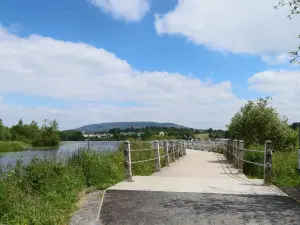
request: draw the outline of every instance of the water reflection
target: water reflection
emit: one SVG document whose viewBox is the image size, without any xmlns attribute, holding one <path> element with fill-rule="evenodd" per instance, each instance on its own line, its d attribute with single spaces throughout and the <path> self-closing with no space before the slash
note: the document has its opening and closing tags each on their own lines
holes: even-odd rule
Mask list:
<svg viewBox="0 0 300 225">
<path fill-rule="evenodd" d="M 42 158 L 46 158 L 50 157 L 55 158 L 58 160 L 63 161 L 69 158 L 73 153 L 77 151 L 81 148 L 87 148 L 87 142 L 61 142 L 60 146 L 56 149 L 50 150 L 29 150 L 18 152 L 10 152 L 0 155 L 0 167 L 3 171 L 8 165 L 13 167 L 17 161 L 20 160 L 22 161 L 22 164 L 27 165 L 33 158 L 37 157 Z M 90 149 L 98 151 L 102 151 L 115 150 L 118 146 L 120 142 L 114 141 L 96 141 L 94 142 L 90 142 Z"/>
</svg>

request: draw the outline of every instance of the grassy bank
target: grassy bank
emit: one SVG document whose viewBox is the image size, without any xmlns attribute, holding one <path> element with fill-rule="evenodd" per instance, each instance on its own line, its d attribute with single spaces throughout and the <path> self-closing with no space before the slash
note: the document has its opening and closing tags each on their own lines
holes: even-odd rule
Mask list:
<svg viewBox="0 0 300 225">
<path fill-rule="evenodd" d="M 12 152 L 21 151 L 25 149 L 26 149 L 27 145 L 25 143 L 18 141 L 0 141 L 0 152 Z"/>
<path fill-rule="evenodd" d="M 300 187 L 300 177 L 299 173 L 297 169 L 298 159 L 298 153 L 296 149 L 295 150 L 286 152 L 274 152 L 273 154 L 272 171 L 272 181 L 276 186 L 283 187 Z M 263 178 L 263 167 L 259 167 L 248 163 L 244 163 L 244 173 L 252 178 Z M 264 153 L 253 153 L 248 152 L 244 154 L 246 160 L 260 163 L 264 162 Z M 249 149 L 255 149 L 263 151 L 263 146 L 250 146 Z"/>
<path fill-rule="evenodd" d="M 87 188 L 91 188 L 104 189 L 122 180 L 124 176 L 123 159 L 123 150 L 121 145 L 119 150 L 115 152 L 100 153 L 92 151 L 81 150 L 72 156 L 65 165 L 52 159 L 41 160 L 35 159 L 27 166 L 17 165 L 14 170 L 1 175 L 0 188 L 0 224 L 15 224 L 22 225 L 29 224 L 33 225 L 64 224 L 68 221 L 75 209 L 75 204 L 78 200 L 79 194 Z M 149 175 L 155 171 L 155 162 L 147 162 L 149 163 L 135 164 L 132 172 L 136 175 Z M 142 160 L 150 157 L 154 157 L 154 150 L 141 153 L 137 152 L 132 152 L 132 161 Z M 149 143 L 132 142 L 131 149 L 149 148 L 153 148 Z"/>
</svg>

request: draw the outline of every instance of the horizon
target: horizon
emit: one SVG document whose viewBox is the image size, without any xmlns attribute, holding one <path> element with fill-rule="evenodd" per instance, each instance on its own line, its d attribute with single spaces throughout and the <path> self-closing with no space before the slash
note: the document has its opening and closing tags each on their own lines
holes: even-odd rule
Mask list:
<svg viewBox="0 0 300 225">
<path fill-rule="evenodd" d="M 125 121 L 172 123 L 195 129 L 225 129 L 234 115 L 247 101 L 269 96 L 273 98 L 269 104 L 278 110 L 281 117 L 286 116 L 291 123 L 300 121 L 300 73 L 299 64 L 291 64 L 289 52 L 297 51 L 299 43 L 298 34 L 299 16 L 288 20 L 289 8 L 285 7 L 275 10 L 278 0 L 242 2 L 234 0 L 226 2 L 219 0 L 169 0 L 165 1 L 153 0 L 131 0 L 126 2 L 110 0 L 77 0 L 72 2 L 65 0 L 46 2 L 35 0 L 29 2 L 14 0 L 2 0 L 0 6 L 0 117 L 5 125 L 11 126 L 21 119 L 27 124 L 34 120 L 40 124 L 45 119 L 57 119 L 61 130 L 74 129 L 91 124 Z"/>
</svg>

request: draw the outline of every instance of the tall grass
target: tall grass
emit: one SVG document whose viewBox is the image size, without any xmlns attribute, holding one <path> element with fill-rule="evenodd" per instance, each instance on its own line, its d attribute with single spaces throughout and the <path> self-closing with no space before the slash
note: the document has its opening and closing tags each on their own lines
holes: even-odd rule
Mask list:
<svg viewBox="0 0 300 225">
<path fill-rule="evenodd" d="M 63 163 L 50 158 L 42 160 L 40 159 L 33 159 L 29 165 L 24 166 L 19 163 L 11 170 L 0 173 L 0 224 L 35 225 L 65 224 L 69 219 L 75 210 L 75 204 L 78 200 L 80 193 L 88 188 L 104 189 L 114 184 L 123 180 L 124 174 L 124 169 L 123 146 L 120 146 L 118 150 L 113 152 L 99 152 L 88 150 L 80 150 L 70 158 L 67 162 Z M 149 175 L 155 171 L 155 161 L 146 163 L 134 164 L 133 169 L 133 175 Z M 132 152 L 132 161 L 136 161 L 149 158 L 154 156 L 154 150 L 145 152 Z M 150 143 L 134 141 L 131 146 L 133 150 L 138 149 L 153 148 Z M 164 166 L 164 160 L 162 157 L 162 163 Z M 163 156 L 163 149 L 161 153 Z"/>
<path fill-rule="evenodd" d="M 298 158 L 298 154 L 296 149 L 292 151 L 276 152 L 273 153 L 272 162 L 272 183 L 280 187 L 300 187 L 300 175 L 297 168 Z M 264 147 L 257 145 L 253 145 L 248 147 L 248 149 L 262 150 L 262 153 L 245 152 L 244 158 L 245 160 L 260 163 L 264 163 L 264 152 L 263 154 Z M 263 167 L 258 166 L 244 162 L 244 173 L 252 178 L 263 178 L 264 171 Z"/>
</svg>

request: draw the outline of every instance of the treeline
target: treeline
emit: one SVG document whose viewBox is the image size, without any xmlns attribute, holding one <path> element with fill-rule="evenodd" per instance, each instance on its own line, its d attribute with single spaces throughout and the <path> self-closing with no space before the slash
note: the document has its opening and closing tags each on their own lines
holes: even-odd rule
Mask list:
<svg viewBox="0 0 300 225">
<path fill-rule="evenodd" d="M 35 147 L 48 146 L 58 146 L 60 140 L 58 128 L 58 124 L 56 120 L 50 121 L 52 120 L 44 120 L 43 126 L 38 126 L 37 122 L 33 121 L 29 124 L 24 124 L 20 118 L 19 122 L 11 127 L 6 127 L 0 118 L 0 141 L 19 141 L 24 143 Z"/>
<path fill-rule="evenodd" d="M 66 131 L 61 131 L 59 132 L 59 136 L 61 141 L 84 141 L 85 139 L 85 138 L 80 131 L 72 130 L 64 130 Z"/>
<path fill-rule="evenodd" d="M 110 129 L 108 133 L 113 135 L 113 139 L 118 140 L 126 140 L 129 136 L 132 138 L 142 140 L 163 139 L 192 139 L 196 133 L 196 130 L 189 128 L 185 128 L 163 127 L 147 127 L 139 128 L 129 127 L 131 128 L 123 129 L 123 130 L 118 128 Z M 128 135 L 123 135 L 126 133 Z"/>
</svg>

